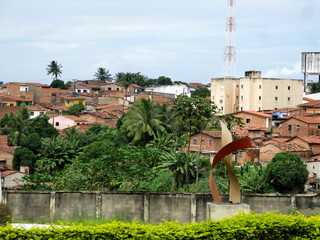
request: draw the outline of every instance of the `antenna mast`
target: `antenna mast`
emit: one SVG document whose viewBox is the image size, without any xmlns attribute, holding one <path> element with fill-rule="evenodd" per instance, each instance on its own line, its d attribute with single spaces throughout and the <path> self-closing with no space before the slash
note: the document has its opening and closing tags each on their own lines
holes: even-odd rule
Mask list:
<svg viewBox="0 0 320 240">
<path fill-rule="evenodd" d="M 228 2 L 228 7 L 226 25 L 227 38 L 226 43 L 224 54 L 225 70 L 225 77 L 228 78 L 233 78 L 234 76 L 234 70 L 236 58 L 236 51 L 234 41 L 234 36 L 236 23 L 235 21 L 234 12 L 235 4 L 235 0 L 227 0 Z"/>
</svg>

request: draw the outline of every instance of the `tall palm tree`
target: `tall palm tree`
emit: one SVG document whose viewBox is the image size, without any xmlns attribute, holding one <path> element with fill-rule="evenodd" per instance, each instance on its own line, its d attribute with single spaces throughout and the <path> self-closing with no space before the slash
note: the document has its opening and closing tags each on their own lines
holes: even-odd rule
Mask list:
<svg viewBox="0 0 320 240">
<path fill-rule="evenodd" d="M 47 69 L 47 75 L 48 75 L 52 74 L 50 75 L 54 76 L 54 79 L 57 80 L 58 76 L 61 76 L 62 72 L 61 70 L 62 66 L 63 65 L 58 64 L 57 61 L 50 61 L 52 62 L 48 65 L 47 66 L 46 71 Z"/>
<path fill-rule="evenodd" d="M 141 99 L 136 102 L 129 112 L 124 116 L 122 127 L 127 133 L 128 137 L 131 137 L 132 139 L 131 143 L 135 144 L 142 141 L 143 144 L 145 144 L 149 141 L 155 139 L 157 131 L 161 132 L 165 132 L 166 130 L 164 122 L 161 119 L 160 111 L 158 106 L 153 104 L 153 100 L 148 99 Z"/>
<path fill-rule="evenodd" d="M 94 75 L 95 79 L 103 82 L 111 82 L 112 80 L 112 76 L 109 72 L 109 70 L 104 69 L 106 68 L 99 67 L 97 70 L 96 74 L 95 72 Z"/>
</svg>

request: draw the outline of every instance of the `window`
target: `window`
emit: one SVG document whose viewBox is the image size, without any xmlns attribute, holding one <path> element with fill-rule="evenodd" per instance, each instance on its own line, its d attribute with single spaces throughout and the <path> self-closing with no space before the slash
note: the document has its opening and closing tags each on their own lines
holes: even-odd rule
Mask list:
<svg viewBox="0 0 320 240">
<path fill-rule="evenodd" d="M 278 101 L 278 97 L 275 97 L 275 101 Z"/>
<path fill-rule="evenodd" d="M 243 87 L 245 86 L 241 85 L 241 89 L 243 89 Z"/>
<path fill-rule="evenodd" d="M 291 97 L 288 97 L 288 101 L 292 100 L 291 99 Z"/>
<path fill-rule="evenodd" d="M 14 103 L 10 103 L 10 106 L 14 106 Z"/>
<path fill-rule="evenodd" d="M 240 85 L 236 85 L 237 89 L 239 86 Z"/>
<path fill-rule="evenodd" d="M 81 93 L 81 90 L 79 89 L 76 91 L 79 93 Z"/>
<path fill-rule="evenodd" d="M 119 91 L 119 88 L 115 89 L 118 91 Z"/>
<path fill-rule="evenodd" d="M 238 153 L 238 158 L 242 158 L 243 156 L 243 152 L 241 151 L 239 152 Z"/>
<path fill-rule="evenodd" d="M 259 89 L 263 88 L 261 87 L 263 86 L 259 85 Z"/>
<path fill-rule="evenodd" d="M 224 107 L 221 107 L 222 112 L 224 109 Z"/>
<path fill-rule="evenodd" d="M 30 113 L 31 116 L 34 116 L 34 112 L 32 110 Z"/>
<path fill-rule="evenodd" d="M 40 115 L 44 115 L 44 112 L 40 112 Z"/>
<path fill-rule="evenodd" d="M 108 90 L 112 90 L 112 88 L 110 87 L 108 87 Z"/>
<path fill-rule="evenodd" d="M 240 110 L 243 111 L 243 107 L 241 107 Z"/>
<path fill-rule="evenodd" d="M 241 96 L 241 100 L 245 99 L 243 98 L 245 97 Z"/>
<path fill-rule="evenodd" d="M 246 118 L 246 123 L 250 123 L 251 121 L 251 119 L 250 118 Z"/>
<path fill-rule="evenodd" d="M 59 126 L 59 122 L 57 122 L 56 121 L 55 126 Z"/>
<path fill-rule="evenodd" d="M 278 90 L 278 86 L 275 86 L 275 89 Z"/>
<path fill-rule="evenodd" d="M 236 99 L 240 98 L 238 97 L 240 96 L 236 96 Z"/>
<path fill-rule="evenodd" d="M 296 131 L 298 132 L 300 130 L 300 126 L 298 125 L 296 125 Z"/>
<path fill-rule="evenodd" d="M 84 88 L 83 93 L 87 93 L 87 90 L 85 89 Z"/>
<path fill-rule="evenodd" d="M 291 90 L 291 86 L 288 86 L 288 90 Z"/>
<path fill-rule="evenodd" d="M 259 98 L 260 101 L 262 99 L 260 95 Z"/>
<path fill-rule="evenodd" d="M 320 129 L 320 125 L 318 125 L 318 129 Z"/>
<path fill-rule="evenodd" d="M 291 131 L 292 129 L 292 125 L 288 125 L 288 131 Z"/>
<path fill-rule="evenodd" d="M 197 139 L 195 137 L 193 140 L 193 144 L 196 145 L 197 143 Z"/>
<path fill-rule="evenodd" d="M 258 111 L 261 111 L 261 107 L 259 107 Z"/>
</svg>

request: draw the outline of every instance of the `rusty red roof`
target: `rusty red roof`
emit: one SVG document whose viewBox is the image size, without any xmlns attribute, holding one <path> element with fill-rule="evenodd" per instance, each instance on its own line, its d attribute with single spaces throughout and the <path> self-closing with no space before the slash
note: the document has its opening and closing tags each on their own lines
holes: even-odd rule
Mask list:
<svg viewBox="0 0 320 240">
<path fill-rule="evenodd" d="M 296 106 L 301 107 L 320 107 L 320 100 L 314 100 L 312 101 L 298 105 Z"/>
<path fill-rule="evenodd" d="M 19 172 L 17 171 L 12 170 L 8 170 L 6 171 L 0 172 L 0 175 L 3 177 L 5 177 L 12 174 L 17 173 Z"/>
<path fill-rule="evenodd" d="M 306 142 L 310 144 L 320 144 L 320 137 L 318 136 L 297 136 L 297 138 L 299 138 Z"/>
<path fill-rule="evenodd" d="M 206 87 L 206 85 L 201 83 L 189 83 L 189 87 L 195 88 Z"/>
<path fill-rule="evenodd" d="M 311 117 L 299 116 L 293 116 L 289 119 L 285 121 L 289 121 L 292 118 L 294 118 L 298 120 L 302 121 L 306 123 L 313 124 L 320 124 L 320 117 L 318 116 Z"/>
<path fill-rule="evenodd" d="M 215 138 L 221 138 L 221 131 L 202 131 L 202 133 Z"/>
<path fill-rule="evenodd" d="M 17 101 L 28 102 L 32 102 L 32 99 L 23 98 L 10 96 L 1 96 L 0 99 L 3 101 Z"/>
</svg>

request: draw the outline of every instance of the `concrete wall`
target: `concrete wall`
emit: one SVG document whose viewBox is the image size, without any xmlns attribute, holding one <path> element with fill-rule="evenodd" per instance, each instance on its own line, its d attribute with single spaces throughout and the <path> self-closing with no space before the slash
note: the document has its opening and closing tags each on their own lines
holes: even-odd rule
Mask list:
<svg viewBox="0 0 320 240">
<path fill-rule="evenodd" d="M 206 220 L 206 211 L 207 203 L 212 201 L 211 195 L 206 193 L 166 193 L 144 192 L 67 192 L 61 191 L 57 192 L 41 191 L 21 191 L 11 190 L 4 193 L 4 201 L 12 206 L 15 220 L 39 219 L 73 219 L 80 218 L 95 219 L 99 218 L 106 219 L 136 220 L 146 222 L 153 222 L 158 223 L 164 220 L 173 221 L 177 220 L 181 223 L 188 222 L 198 222 Z M 242 202 L 249 204 L 253 211 L 259 213 L 278 211 L 295 208 L 300 209 L 311 209 L 320 207 L 320 197 L 316 194 L 287 195 L 275 194 L 255 194 L 253 195 L 242 195 Z M 223 202 L 227 202 L 227 195 L 222 196 Z"/>
</svg>

